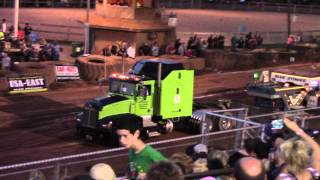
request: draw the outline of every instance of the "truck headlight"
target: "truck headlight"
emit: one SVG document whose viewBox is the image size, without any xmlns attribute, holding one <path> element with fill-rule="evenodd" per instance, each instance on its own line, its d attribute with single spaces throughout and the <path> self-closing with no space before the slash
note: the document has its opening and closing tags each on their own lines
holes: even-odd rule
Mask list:
<svg viewBox="0 0 320 180">
<path fill-rule="evenodd" d="M 105 124 L 102 124 L 102 127 L 109 129 L 113 128 L 112 127 L 112 121 L 109 122 Z"/>
<path fill-rule="evenodd" d="M 81 122 L 81 117 L 82 117 L 84 113 L 82 112 L 78 113 L 76 116 L 76 120 L 77 122 Z"/>
</svg>

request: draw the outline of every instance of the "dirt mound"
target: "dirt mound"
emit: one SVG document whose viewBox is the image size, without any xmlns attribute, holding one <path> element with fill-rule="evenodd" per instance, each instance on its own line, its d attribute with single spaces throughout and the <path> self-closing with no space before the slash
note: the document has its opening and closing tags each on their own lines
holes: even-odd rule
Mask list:
<svg viewBox="0 0 320 180">
<path fill-rule="evenodd" d="M 50 61 L 45 61 L 47 62 L 19 62 L 14 64 L 13 68 L 14 72 L 18 73 L 19 74 L 26 74 L 41 75 L 45 77 L 48 86 L 55 82 L 56 77 L 55 76 L 55 68 L 54 70 L 55 63 Z"/>
</svg>

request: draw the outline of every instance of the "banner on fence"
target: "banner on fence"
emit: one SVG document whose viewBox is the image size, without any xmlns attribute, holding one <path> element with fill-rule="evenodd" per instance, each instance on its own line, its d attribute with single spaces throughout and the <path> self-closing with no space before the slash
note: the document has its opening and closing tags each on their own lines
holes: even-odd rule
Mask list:
<svg viewBox="0 0 320 180">
<path fill-rule="evenodd" d="M 64 66 L 56 65 L 55 71 L 56 75 L 56 80 L 58 81 L 71 80 L 75 80 L 80 79 L 79 74 L 78 67 L 76 66 L 70 66 L 72 65 Z"/>
<path fill-rule="evenodd" d="M 44 77 L 43 76 L 33 75 L 21 75 L 23 76 L 15 77 L 9 77 L 7 78 L 8 84 L 8 92 L 11 94 L 21 93 L 38 92 L 47 91 L 46 82 Z"/>
</svg>

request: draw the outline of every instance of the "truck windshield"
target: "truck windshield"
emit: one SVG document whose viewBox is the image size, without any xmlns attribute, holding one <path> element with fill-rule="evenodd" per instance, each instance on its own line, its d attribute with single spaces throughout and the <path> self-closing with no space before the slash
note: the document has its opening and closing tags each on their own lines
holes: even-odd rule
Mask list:
<svg viewBox="0 0 320 180">
<path fill-rule="evenodd" d="M 135 91 L 135 86 L 137 86 L 133 83 L 130 83 L 121 81 L 111 80 L 110 83 L 109 87 L 110 87 L 109 91 L 113 93 L 116 93 L 126 95 L 133 96 Z"/>
</svg>

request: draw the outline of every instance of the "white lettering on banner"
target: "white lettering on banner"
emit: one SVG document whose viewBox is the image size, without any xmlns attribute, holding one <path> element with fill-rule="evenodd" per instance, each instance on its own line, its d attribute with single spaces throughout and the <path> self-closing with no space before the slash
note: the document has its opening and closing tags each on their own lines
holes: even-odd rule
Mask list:
<svg viewBox="0 0 320 180">
<path fill-rule="evenodd" d="M 26 85 L 29 86 L 35 86 L 44 85 L 44 80 L 42 79 L 26 79 Z"/>
<path fill-rule="evenodd" d="M 10 87 L 14 87 L 19 88 L 20 87 L 24 87 L 24 82 L 23 84 L 22 80 L 11 80 L 9 81 Z"/>
<path fill-rule="evenodd" d="M 46 91 L 47 89 L 45 80 L 43 76 L 25 75 L 18 77 L 8 77 L 8 87 L 9 93 L 26 93 L 33 92 Z"/>
<path fill-rule="evenodd" d="M 272 81 L 280 82 L 284 83 L 289 82 L 296 84 L 294 85 L 299 85 L 303 86 L 307 84 L 308 82 L 308 80 L 304 78 L 295 77 L 289 76 L 291 75 L 285 76 L 287 75 L 282 75 L 271 73 L 271 77 Z"/>
</svg>

